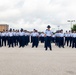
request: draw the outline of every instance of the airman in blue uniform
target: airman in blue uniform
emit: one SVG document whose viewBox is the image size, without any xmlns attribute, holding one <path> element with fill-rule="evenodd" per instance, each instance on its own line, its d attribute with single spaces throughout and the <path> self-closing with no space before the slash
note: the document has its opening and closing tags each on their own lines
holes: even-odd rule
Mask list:
<svg viewBox="0 0 76 75">
<path fill-rule="evenodd" d="M 52 35 L 52 33 L 50 29 L 51 28 L 50 25 L 48 25 L 46 30 L 45 33 L 45 49 L 46 51 L 49 47 L 50 50 L 52 50 L 51 43 L 52 39 L 51 41 Z"/>
</svg>

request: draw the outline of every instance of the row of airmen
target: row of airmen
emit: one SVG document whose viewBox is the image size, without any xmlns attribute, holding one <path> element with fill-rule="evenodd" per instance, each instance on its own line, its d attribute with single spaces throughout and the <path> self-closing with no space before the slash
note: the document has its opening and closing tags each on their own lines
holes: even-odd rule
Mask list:
<svg viewBox="0 0 76 75">
<path fill-rule="evenodd" d="M 29 34 L 29 32 L 25 30 L 24 32 L 22 28 L 19 32 L 19 30 L 13 30 L 15 29 L 11 30 L 13 29 L 8 30 L 10 31 L 6 30 L 7 31 L 3 30 L 4 31 L 0 33 L 0 47 L 5 46 L 9 45 L 7 46 L 11 47 L 18 46 L 18 43 L 20 48 L 22 46 L 23 48 L 26 44 L 27 46 L 30 40 L 29 39 L 30 32 Z M 25 36 L 24 37 L 24 35 L 25 35 Z"/>
<path fill-rule="evenodd" d="M 35 45 L 35 47 L 38 47 L 39 43 L 39 39 L 41 42 L 41 43 L 45 43 L 45 47 L 46 51 L 48 46 L 49 47 L 51 51 L 52 48 L 50 44 L 51 42 L 56 43 L 54 44 L 60 48 L 61 47 L 65 48 L 64 47 L 64 45 L 68 44 L 66 45 L 73 48 L 75 47 L 76 49 L 76 31 L 70 32 L 72 31 L 67 32 L 66 30 L 66 33 L 63 33 L 63 30 L 57 31 L 55 34 L 50 31 L 52 30 L 49 30 L 50 26 L 49 25 L 44 33 L 43 31 L 40 35 L 36 29 L 32 30 L 34 31 L 32 32 L 31 33 L 27 31 L 22 29 L 19 31 L 20 30 L 16 30 L 12 29 L 14 30 L 10 29 L 9 31 L 7 30 L 5 31 L 4 29 L 3 32 L 0 32 L 0 47 L 5 46 L 9 45 L 8 46 L 8 47 L 12 47 L 20 45 L 19 46 L 19 47 L 23 47 L 27 46 L 30 41 L 30 37 L 31 37 L 32 49 Z"/>
<path fill-rule="evenodd" d="M 66 33 L 63 33 L 63 30 L 59 31 L 55 34 L 56 46 L 57 44 L 60 48 L 62 45 L 63 49 L 65 44 L 66 45 L 73 48 L 75 47 L 76 49 L 76 31 L 70 32 L 72 31 L 66 31 Z"/>
</svg>

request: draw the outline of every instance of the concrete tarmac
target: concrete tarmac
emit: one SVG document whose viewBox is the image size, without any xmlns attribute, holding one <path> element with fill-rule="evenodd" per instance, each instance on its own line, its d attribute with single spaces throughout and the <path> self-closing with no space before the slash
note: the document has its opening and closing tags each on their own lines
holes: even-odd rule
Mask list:
<svg viewBox="0 0 76 75">
<path fill-rule="evenodd" d="M 29 46 L 22 48 L 17 48 L 19 47 L 12 48 L 4 47 L 0 48 L 0 75 L 76 75 L 76 51 L 75 47 L 74 49 L 68 47 L 62 48 L 60 48 L 56 47 L 53 43 L 52 45 L 52 49 L 53 47 L 52 51 L 49 50 L 45 51 L 44 46 L 43 44 L 39 44 L 39 47 L 37 48 L 31 48 L 31 43 Z"/>
</svg>

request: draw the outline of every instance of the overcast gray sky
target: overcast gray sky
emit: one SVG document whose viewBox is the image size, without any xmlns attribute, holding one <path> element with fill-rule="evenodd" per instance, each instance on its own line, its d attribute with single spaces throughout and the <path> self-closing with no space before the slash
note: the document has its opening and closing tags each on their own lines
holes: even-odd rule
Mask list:
<svg viewBox="0 0 76 75">
<path fill-rule="evenodd" d="M 66 21 L 70 19 L 71 20 L 76 20 L 76 0 L 0 0 L 0 23 L 4 23 L 2 24 L 6 23 L 10 25 L 10 27 L 17 29 L 23 28 L 29 30 L 35 29 L 34 28 L 42 31 L 46 29 L 47 25 L 50 24 L 52 28 L 52 30 L 55 30 L 59 28 L 57 27 L 59 24 L 60 28 L 60 29 L 69 30 L 70 28 L 70 23 Z M 76 22 L 72 23 L 75 24 Z"/>
</svg>

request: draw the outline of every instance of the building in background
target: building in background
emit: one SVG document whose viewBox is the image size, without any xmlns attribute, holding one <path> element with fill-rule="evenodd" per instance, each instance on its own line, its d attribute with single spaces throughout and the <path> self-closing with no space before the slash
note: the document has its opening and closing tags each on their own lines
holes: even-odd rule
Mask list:
<svg viewBox="0 0 76 75">
<path fill-rule="evenodd" d="M 9 29 L 9 25 L 5 24 L 0 24 L 0 32 L 2 32 L 4 30 L 8 30 Z"/>
</svg>

